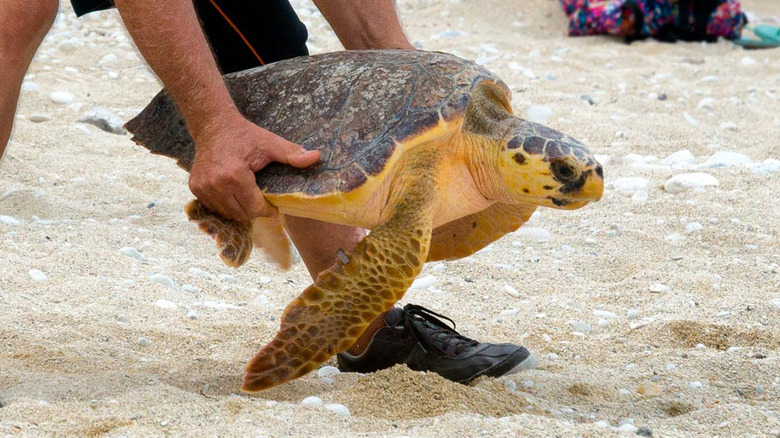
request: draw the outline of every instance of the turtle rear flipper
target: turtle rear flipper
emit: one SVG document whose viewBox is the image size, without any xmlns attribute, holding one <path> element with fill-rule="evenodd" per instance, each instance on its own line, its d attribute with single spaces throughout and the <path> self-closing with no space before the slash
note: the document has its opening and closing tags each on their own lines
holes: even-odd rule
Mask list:
<svg viewBox="0 0 780 438">
<path fill-rule="evenodd" d="M 227 266 L 237 268 L 244 264 L 248 259 L 251 253 L 253 245 L 262 250 L 267 257 L 285 271 L 291 267 L 293 258 L 291 243 L 283 227 L 280 217 L 256 218 L 252 221 L 235 221 L 226 219 L 208 210 L 197 200 L 192 200 L 185 208 L 186 213 L 191 221 L 196 222 L 201 230 L 214 239 L 220 252 L 220 257 Z"/>
<path fill-rule="evenodd" d="M 288 270 L 292 266 L 293 260 L 293 255 L 292 244 L 285 230 L 280 215 L 266 218 L 260 217 L 253 220 L 252 235 L 252 240 L 256 248 L 261 249 L 268 259 L 278 265 L 281 270 Z"/>
<path fill-rule="evenodd" d="M 316 281 L 288 305 L 283 315 L 281 326 L 274 339 L 260 350 L 248 365 L 242 391 L 257 392 L 283 383 L 306 374 L 336 354 L 351 347 L 374 319 L 391 308 L 404 294 L 422 268 L 427 256 L 431 238 L 433 209 L 433 179 L 413 166 L 408 166 L 401 178 L 396 178 L 397 196 L 393 198 L 394 214 L 389 221 L 373 229 L 369 235 L 363 238 L 350 254 L 341 254 L 336 263 L 317 277 Z"/>
<path fill-rule="evenodd" d="M 197 223 L 200 229 L 214 239 L 219 250 L 219 254 L 224 264 L 230 267 L 237 268 L 244 264 L 248 259 L 252 249 L 252 223 L 248 221 L 235 221 L 224 218 L 208 210 L 196 199 L 189 202 L 185 207 L 185 211 L 190 221 Z"/>
</svg>

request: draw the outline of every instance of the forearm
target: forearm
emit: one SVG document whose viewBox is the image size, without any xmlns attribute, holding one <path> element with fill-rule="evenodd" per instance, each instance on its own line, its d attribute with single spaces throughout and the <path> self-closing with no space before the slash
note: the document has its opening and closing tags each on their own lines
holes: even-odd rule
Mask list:
<svg viewBox="0 0 780 438">
<path fill-rule="evenodd" d="M 201 28 L 191 0 L 171 0 L 161 1 L 139 0 L 116 0 L 115 2 L 127 29 L 144 57 L 150 66 L 160 78 L 178 105 L 191 133 L 195 138 L 220 116 L 231 116 L 238 113 L 226 88 L 213 56 Z"/>
<path fill-rule="evenodd" d="M 394 7 L 392 0 L 314 0 L 314 2 L 336 33 L 345 48 L 352 50 L 375 49 L 412 49 L 413 47 L 404 33 Z"/>
</svg>

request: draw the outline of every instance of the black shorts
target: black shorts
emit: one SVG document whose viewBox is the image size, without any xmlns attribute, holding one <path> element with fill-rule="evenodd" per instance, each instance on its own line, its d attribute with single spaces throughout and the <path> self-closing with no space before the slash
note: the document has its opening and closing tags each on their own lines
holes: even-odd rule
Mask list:
<svg viewBox="0 0 780 438">
<path fill-rule="evenodd" d="M 204 32 L 215 54 L 219 67 L 223 73 L 239 71 L 273 62 L 298 56 L 309 55 L 306 47 L 307 31 L 287 0 L 193 0 Z M 114 7 L 113 0 L 71 0 L 76 14 L 80 16 L 90 12 L 107 9 Z"/>
</svg>

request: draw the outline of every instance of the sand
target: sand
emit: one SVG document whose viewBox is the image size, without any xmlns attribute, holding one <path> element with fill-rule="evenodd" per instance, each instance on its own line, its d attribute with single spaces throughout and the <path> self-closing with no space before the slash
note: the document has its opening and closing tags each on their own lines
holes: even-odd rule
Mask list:
<svg viewBox="0 0 780 438">
<path fill-rule="evenodd" d="M 639 427 L 652 430 L 654 437 L 771 437 L 780 435 L 780 245 L 779 173 L 773 167 L 780 156 L 780 51 L 744 51 L 728 42 L 664 44 L 648 41 L 628 46 L 613 38 L 566 38 L 566 21 L 556 1 L 456 1 L 406 0 L 397 3 L 410 39 L 424 49 L 448 51 L 480 61 L 511 85 L 516 113 L 524 116 L 533 104 L 551 109 L 548 125 L 585 141 L 605 165 L 607 188 L 603 200 L 578 211 L 542 210 L 522 229 L 466 260 L 428 265 L 422 274 L 429 286 L 410 290 L 403 299 L 451 316 L 464 334 L 484 341 L 523 343 L 540 358 L 537 370 L 463 386 L 400 366 L 371 375 L 341 374 L 322 379 L 316 373 L 251 397 L 238 392 L 244 364 L 275 331 L 282 308 L 310 282 L 302 264 L 280 273 L 258 256 L 236 272 L 222 266 L 210 241 L 186 221 L 182 207 L 190 198 L 186 174 L 166 158 L 151 156 L 124 136 L 76 122 L 93 105 L 107 108 L 126 120 L 138 112 L 161 87 L 135 53 L 114 11 L 77 20 L 67 4 L 31 68 L 11 143 L 0 169 L 0 217 L 0 303 L 0 436 L 49 437 L 469 436 L 584 437 L 633 436 Z M 313 53 L 339 49 L 338 41 L 310 3 L 293 3 L 309 27 Z M 673 175 L 699 171 L 715 177 L 719 185 L 671 194 L 662 187 Z M 757 18 L 778 20 L 780 8 L 774 0 L 744 0 L 744 7 Z M 299 403 L 310 395 L 348 407 L 351 417 Z M 74 94 L 73 104 L 54 104 L 48 96 L 56 90 Z"/>
</svg>

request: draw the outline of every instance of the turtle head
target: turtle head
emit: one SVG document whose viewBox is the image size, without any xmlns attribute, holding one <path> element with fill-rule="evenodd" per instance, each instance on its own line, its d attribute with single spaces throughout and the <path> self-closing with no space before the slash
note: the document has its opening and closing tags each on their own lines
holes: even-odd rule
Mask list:
<svg viewBox="0 0 780 438">
<path fill-rule="evenodd" d="M 545 206 L 562 209 L 576 209 L 601 198 L 603 190 L 603 168 L 584 145 L 576 140 L 559 132 L 544 126 L 518 119 L 518 123 L 502 146 L 498 165 L 499 171 L 511 197 L 517 202 Z"/>
</svg>

